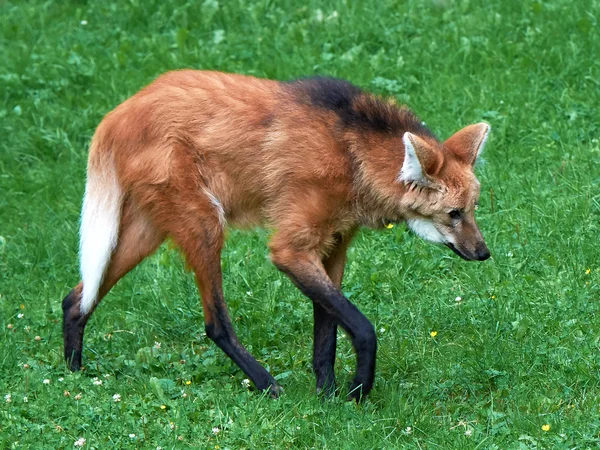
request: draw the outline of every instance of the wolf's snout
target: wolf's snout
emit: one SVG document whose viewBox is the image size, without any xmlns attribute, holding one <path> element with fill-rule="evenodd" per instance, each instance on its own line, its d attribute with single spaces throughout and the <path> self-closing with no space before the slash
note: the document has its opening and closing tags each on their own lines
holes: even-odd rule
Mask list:
<svg viewBox="0 0 600 450">
<path fill-rule="evenodd" d="M 470 250 L 463 248 L 458 247 L 451 243 L 444 244 L 451 249 L 455 253 L 462 258 L 468 261 L 482 261 L 487 260 L 490 256 L 490 251 L 482 240 L 481 242 L 477 244 L 474 250 Z"/>
<path fill-rule="evenodd" d="M 475 259 L 481 261 L 487 260 L 490 256 L 490 252 L 485 243 L 482 241 L 477 245 L 475 253 Z"/>
</svg>

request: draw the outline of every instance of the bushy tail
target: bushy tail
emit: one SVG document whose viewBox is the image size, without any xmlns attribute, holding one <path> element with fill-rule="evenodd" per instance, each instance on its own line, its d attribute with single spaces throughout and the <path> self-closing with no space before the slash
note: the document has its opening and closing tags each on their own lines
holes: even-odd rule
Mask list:
<svg viewBox="0 0 600 450">
<path fill-rule="evenodd" d="M 112 153 L 98 148 L 93 139 L 90 151 L 90 156 L 88 162 L 86 188 L 83 202 L 80 232 L 80 268 L 83 284 L 83 290 L 80 308 L 82 314 L 87 314 L 94 305 L 104 276 L 111 258 L 112 253 L 117 243 L 123 199 L 122 190 L 117 179 Z"/>
</svg>

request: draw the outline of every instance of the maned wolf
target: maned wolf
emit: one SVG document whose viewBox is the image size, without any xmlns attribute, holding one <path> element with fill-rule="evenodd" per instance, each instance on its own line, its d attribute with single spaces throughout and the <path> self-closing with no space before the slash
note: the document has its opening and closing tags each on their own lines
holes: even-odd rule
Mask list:
<svg viewBox="0 0 600 450">
<path fill-rule="evenodd" d="M 63 300 L 64 355 L 72 371 L 80 368 L 84 327 L 97 305 L 115 283 L 170 237 L 182 251 L 195 276 L 202 302 L 206 334 L 241 368 L 257 388 L 276 396 L 280 389 L 274 379 L 236 339 L 223 299 L 220 258 L 225 226 L 266 226 L 274 230 L 269 245 L 271 260 L 314 304 L 313 366 L 318 391 L 328 395 L 335 391 L 334 370 L 337 325 L 348 333 L 357 356 L 356 372 L 348 397 L 358 399 L 372 389 L 377 345 L 373 326 L 340 291 L 347 247 L 359 226 L 380 227 L 392 222 L 404 222 L 422 238 L 446 245 L 465 260 L 486 260 L 490 255 L 473 217 L 480 190 L 472 168 L 488 136 L 489 126 L 485 122 L 465 127 L 441 143 L 409 109 L 366 93 L 346 81 L 328 78 L 312 78 L 281 82 L 216 72 L 185 70 L 166 73 L 106 115 L 91 140 L 81 223 L 80 262 L 82 280 Z"/>
</svg>

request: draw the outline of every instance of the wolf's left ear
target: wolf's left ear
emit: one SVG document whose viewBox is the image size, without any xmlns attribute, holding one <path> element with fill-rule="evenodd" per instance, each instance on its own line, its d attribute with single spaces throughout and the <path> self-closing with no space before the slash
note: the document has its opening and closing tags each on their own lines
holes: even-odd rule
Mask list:
<svg viewBox="0 0 600 450">
<path fill-rule="evenodd" d="M 407 183 L 415 183 L 425 185 L 430 184 L 431 179 L 440 169 L 443 163 L 443 155 L 424 140 L 418 136 L 409 132 L 405 132 L 403 136 L 404 154 L 404 158 L 401 170 L 398 176 L 398 180 Z"/>
<path fill-rule="evenodd" d="M 468 164 L 474 165 L 485 144 L 491 128 L 489 124 L 483 122 L 476 124 L 470 125 L 460 130 L 454 134 L 444 142 L 444 146 L 447 148 L 463 161 Z"/>
</svg>

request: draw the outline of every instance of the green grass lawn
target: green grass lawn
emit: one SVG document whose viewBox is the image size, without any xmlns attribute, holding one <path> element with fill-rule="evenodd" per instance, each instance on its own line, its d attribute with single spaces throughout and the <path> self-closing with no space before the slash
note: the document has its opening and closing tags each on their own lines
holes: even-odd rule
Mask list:
<svg viewBox="0 0 600 450">
<path fill-rule="evenodd" d="M 74 448 L 75 441 L 85 438 L 84 448 L 164 448 L 249 449 L 267 448 L 432 449 L 586 449 L 600 446 L 600 85 L 600 2 L 593 0 L 518 1 L 446 0 L 407 2 L 380 0 L 318 2 L 250 0 L 17 1 L 0 1 L 0 448 Z M 244 375 L 205 335 L 196 288 L 177 251 L 166 245 L 124 278 L 102 303 L 87 326 L 83 373 L 68 373 L 62 359 L 61 300 L 78 281 L 77 232 L 89 139 L 103 115 L 159 74 L 175 68 L 216 69 L 286 80 L 311 73 L 345 78 L 366 89 L 407 103 L 442 138 L 461 127 L 485 119 L 493 128 L 478 175 L 483 186 L 478 220 L 493 257 L 484 263 L 466 263 L 445 249 L 423 242 L 399 226 L 380 232 L 364 230 L 351 246 L 343 291 L 376 324 L 379 346 L 375 388 L 364 405 L 344 402 L 344 395 L 324 403 L 315 396 L 311 370 L 312 306 L 266 259 L 268 231 L 230 232 L 223 256 L 224 290 L 239 339 L 278 379 L 286 393 L 274 401 L 244 386 Z M 346 337 L 340 334 L 336 368 L 343 393 L 354 369 L 355 357 Z"/>
</svg>

